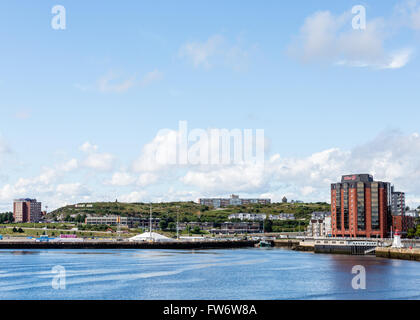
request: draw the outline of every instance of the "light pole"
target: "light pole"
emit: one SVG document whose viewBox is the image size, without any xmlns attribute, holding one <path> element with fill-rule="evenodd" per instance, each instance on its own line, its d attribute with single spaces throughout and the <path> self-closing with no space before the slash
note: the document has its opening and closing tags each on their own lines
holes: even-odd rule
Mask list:
<svg viewBox="0 0 420 320">
<path fill-rule="evenodd" d="M 177 240 L 179 240 L 179 210 L 180 206 L 177 206 L 177 217 L 176 232 Z"/>
</svg>

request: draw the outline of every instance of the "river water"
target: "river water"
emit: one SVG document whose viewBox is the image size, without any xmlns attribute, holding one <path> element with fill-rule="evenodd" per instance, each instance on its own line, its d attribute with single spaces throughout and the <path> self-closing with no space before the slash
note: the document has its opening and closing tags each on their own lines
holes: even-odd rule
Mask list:
<svg viewBox="0 0 420 320">
<path fill-rule="evenodd" d="M 271 248 L 253 249 L 217 250 L 0 250 L 0 299 L 23 300 L 30 299 L 41 300 L 58 299 L 141 299 L 175 299 L 179 300 L 192 299 L 220 299 L 237 300 L 250 299 L 263 300 L 286 299 L 420 299 L 420 262 L 387 259 L 365 256 L 325 255 Z M 354 265 L 364 266 L 366 273 L 366 289 L 355 290 L 352 286 L 352 280 L 356 275 L 351 273 Z"/>
</svg>

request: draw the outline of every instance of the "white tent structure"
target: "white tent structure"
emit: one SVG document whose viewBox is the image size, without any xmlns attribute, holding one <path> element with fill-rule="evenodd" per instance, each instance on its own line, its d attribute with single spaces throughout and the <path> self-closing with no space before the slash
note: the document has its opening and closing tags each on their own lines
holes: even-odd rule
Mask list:
<svg viewBox="0 0 420 320">
<path fill-rule="evenodd" d="M 128 239 L 128 240 L 132 242 L 136 241 L 140 241 L 159 242 L 167 242 L 174 241 L 174 239 L 169 238 L 160 234 L 153 232 L 145 232 L 145 233 L 138 235 Z"/>
</svg>

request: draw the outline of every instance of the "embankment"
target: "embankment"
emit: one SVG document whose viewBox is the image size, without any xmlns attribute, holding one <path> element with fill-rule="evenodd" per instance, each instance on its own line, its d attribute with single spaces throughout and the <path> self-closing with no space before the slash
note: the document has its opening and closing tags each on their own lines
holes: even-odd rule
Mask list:
<svg viewBox="0 0 420 320">
<path fill-rule="evenodd" d="M 420 249 L 416 248 L 410 249 L 406 248 L 402 249 L 392 248 L 382 248 L 378 247 L 377 249 L 376 247 L 376 256 L 379 257 L 395 259 L 410 260 L 420 261 Z"/>
<path fill-rule="evenodd" d="M 256 244 L 256 241 L 219 241 L 185 242 L 155 242 L 151 243 L 147 242 L 138 242 L 116 241 L 111 242 L 101 241 L 68 242 L 49 242 L 21 241 L 17 242 L 7 241 L 0 241 L 0 249 L 226 249 L 252 247 Z"/>
</svg>

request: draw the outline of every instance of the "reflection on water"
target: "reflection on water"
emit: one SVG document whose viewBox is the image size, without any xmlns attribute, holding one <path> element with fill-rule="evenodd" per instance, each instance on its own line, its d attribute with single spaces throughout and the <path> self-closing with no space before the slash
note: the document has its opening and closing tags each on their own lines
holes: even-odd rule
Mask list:
<svg viewBox="0 0 420 320">
<path fill-rule="evenodd" d="M 43 250 L 0 250 L 0 299 L 253 299 L 420 299 L 420 262 L 383 259 L 370 256 L 322 255 L 291 251 L 283 249 L 236 249 L 232 250 Z M 350 272 L 355 265 L 363 265 L 366 270 L 367 290 L 354 290 L 350 284 L 354 275 Z M 53 275 L 52 268 L 59 265 L 66 269 L 66 290 L 54 290 L 51 285 Z"/>
<path fill-rule="evenodd" d="M 32 251 L 18 250 L 14 250 L 12 251 L 8 251 L 10 252 L 4 251 L 1 252 L 4 253 L 9 253 L 15 255 L 35 255 L 40 254 L 40 251 Z"/>
</svg>

